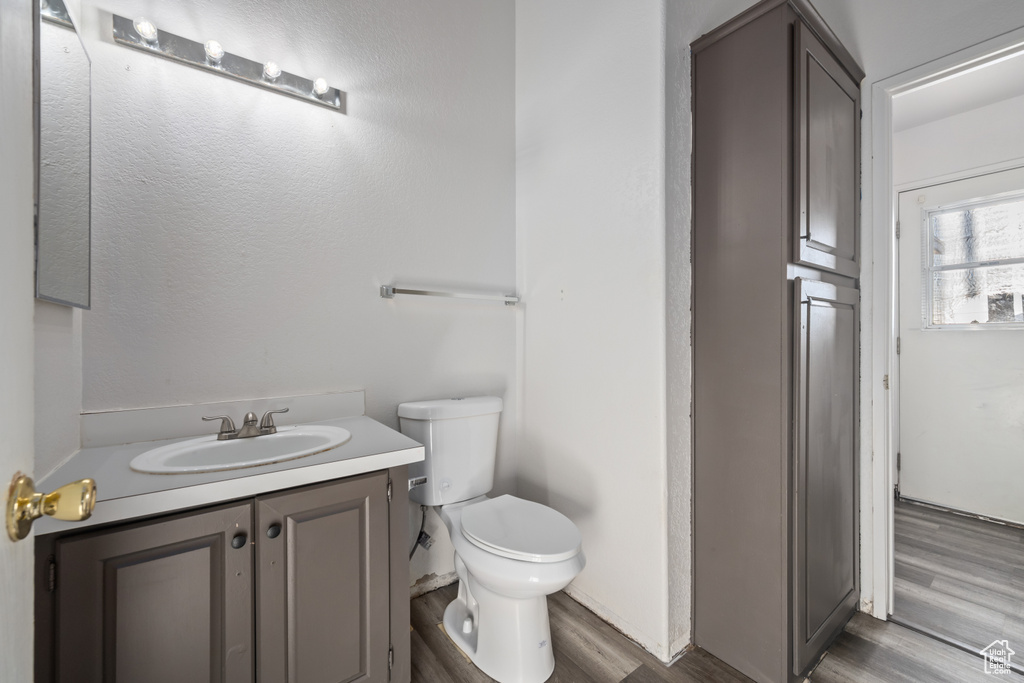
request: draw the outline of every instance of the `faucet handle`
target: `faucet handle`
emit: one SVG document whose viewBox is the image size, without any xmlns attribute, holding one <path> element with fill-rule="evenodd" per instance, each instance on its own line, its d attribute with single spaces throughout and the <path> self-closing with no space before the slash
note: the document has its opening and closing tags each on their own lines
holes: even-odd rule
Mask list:
<svg viewBox="0 0 1024 683">
<path fill-rule="evenodd" d="M 202 420 L 207 421 L 211 421 L 220 419 L 222 421 L 219 432 L 220 435 L 233 434 L 237 432 L 235 426 L 231 417 L 225 415 L 223 416 L 206 416 L 202 417 Z"/>
<path fill-rule="evenodd" d="M 283 408 L 285 409 L 271 410 L 266 412 L 263 416 L 260 423 L 260 429 L 266 433 L 276 433 L 276 427 L 273 420 L 273 414 L 285 413 L 289 412 L 289 408 Z"/>
</svg>

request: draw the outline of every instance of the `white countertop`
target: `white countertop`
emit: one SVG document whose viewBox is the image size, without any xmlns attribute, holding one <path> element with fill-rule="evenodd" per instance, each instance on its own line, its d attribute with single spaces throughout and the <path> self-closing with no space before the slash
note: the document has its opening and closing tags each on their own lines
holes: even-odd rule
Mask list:
<svg viewBox="0 0 1024 683">
<path fill-rule="evenodd" d="M 314 423 L 342 427 L 352 434 L 351 439 L 336 448 L 299 459 L 233 470 L 192 474 L 146 474 L 133 471 L 128 465 L 134 457 L 148 450 L 184 439 L 171 439 L 83 449 L 52 473 L 36 484 L 37 491 L 50 491 L 72 481 L 89 477 L 97 483 L 97 502 L 92 516 L 83 522 L 66 522 L 43 516 L 35 522 L 35 535 L 78 530 L 97 525 L 134 519 L 253 496 L 268 492 L 376 471 L 423 460 L 424 450 L 422 445 L 368 417 L 358 416 Z M 407 485 L 403 482 L 395 482 L 396 486 Z"/>
</svg>

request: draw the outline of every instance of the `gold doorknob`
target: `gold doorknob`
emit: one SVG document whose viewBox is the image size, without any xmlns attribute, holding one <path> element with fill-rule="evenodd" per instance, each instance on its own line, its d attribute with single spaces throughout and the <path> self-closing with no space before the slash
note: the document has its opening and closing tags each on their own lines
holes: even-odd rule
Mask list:
<svg viewBox="0 0 1024 683">
<path fill-rule="evenodd" d="M 92 514 L 96 500 L 96 486 L 94 480 L 88 478 L 67 484 L 48 494 L 36 492 L 32 479 L 18 472 L 10 484 L 6 510 L 6 525 L 8 534 L 12 541 L 22 540 L 28 535 L 33 521 L 44 515 L 67 521 L 78 521 L 88 519 Z"/>
</svg>

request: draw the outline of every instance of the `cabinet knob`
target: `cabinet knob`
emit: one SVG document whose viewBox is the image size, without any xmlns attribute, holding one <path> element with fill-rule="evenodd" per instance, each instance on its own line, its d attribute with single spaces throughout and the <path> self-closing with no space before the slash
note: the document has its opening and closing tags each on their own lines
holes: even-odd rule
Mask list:
<svg viewBox="0 0 1024 683">
<path fill-rule="evenodd" d="M 268 527 L 266 534 L 268 538 L 273 539 L 279 536 L 281 532 L 281 528 L 280 524 L 273 524 Z"/>
<path fill-rule="evenodd" d="M 94 508 L 96 500 L 96 486 L 94 480 L 86 478 L 66 485 L 46 495 L 35 491 L 32 479 L 18 473 L 12 481 L 9 489 L 6 513 L 6 525 L 9 538 L 13 541 L 21 540 L 27 536 L 33 521 L 44 515 L 67 521 L 81 521 L 89 518 Z"/>
<path fill-rule="evenodd" d="M 247 535 L 243 532 L 244 533 L 239 533 L 234 536 L 231 541 L 231 546 L 235 549 L 239 549 L 243 548 L 246 544 L 247 540 Z"/>
</svg>

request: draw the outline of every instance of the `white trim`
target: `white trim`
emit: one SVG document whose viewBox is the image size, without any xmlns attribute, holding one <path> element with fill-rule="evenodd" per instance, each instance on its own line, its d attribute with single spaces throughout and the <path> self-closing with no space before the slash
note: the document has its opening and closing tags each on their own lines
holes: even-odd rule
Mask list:
<svg viewBox="0 0 1024 683">
<path fill-rule="evenodd" d="M 981 176 L 1024 167 L 1024 157 L 1005 161 L 918 180 L 909 181 L 895 186 L 894 190 L 896 195 L 903 192 L 917 190 L 936 185 L 944 184 Z"/>
<path fill-rule="evenodd" d="M 893 452 L 890 397 L 893 393 L 894 373 L 892 363 L 895 344 L 893 324 L 894 304 L 893 300 L 895 221 L 892 191 L 892 98 L 882 81 L 872 87 L 872 151 L 873 213 L 871 221 L 872 267 L 872 290 L 871 341 L 872 375 L 869 379 L 871 402 L 871 459 L 864 461 L 870 469 L 870 498 L 866 501 L 862 495 L 862 527 L 871 528 L 871 562 L 861 570 L 870 572 L 871 577 L 862 577 L 862 585 L 870 586 L 870 613 L 877 618 L 887 619 L 891 599 L 892 553 L 891 530 L 893 487 L 890 464 Z M 884 380 L 887 375 L 890 383 L 887 391 Z"/>
<path fill-rule="evenodd" d="M 871 222 L 872 264 L 868 278 L 872 297 L 871 328 L 868 334 L 871 347 L 871 375 L 867 378 L 870 388 L 871 442 L 869 451 L 862 450 L 862 467 L 869 470 L 862 473 L 870 483 L 870 491 L 861 496 L 861 527 L 870 530 L 870 561 L 862 565 L 862 586 L 868 588 L 862 598 L 866 610 L 879 619 L 886 619 L 891 611 L 893 574 L 893 484 L 891 474 L 897 445 L 898 419 L 898 376 L 894 351 L 896 334 L 895 267 L 895 227 L 898 193 L 892 184 L 892 100 L 895 96 L 1009 56 L 1024 49 L 1024 29 L 1018 29 L 874 83 L 872 89 Z M 888 374 L 890 390 L 883 389 L 883 379 Z M 921 186 L 923 181 L 915 181 L 914 185 Z"/>
</svg>

